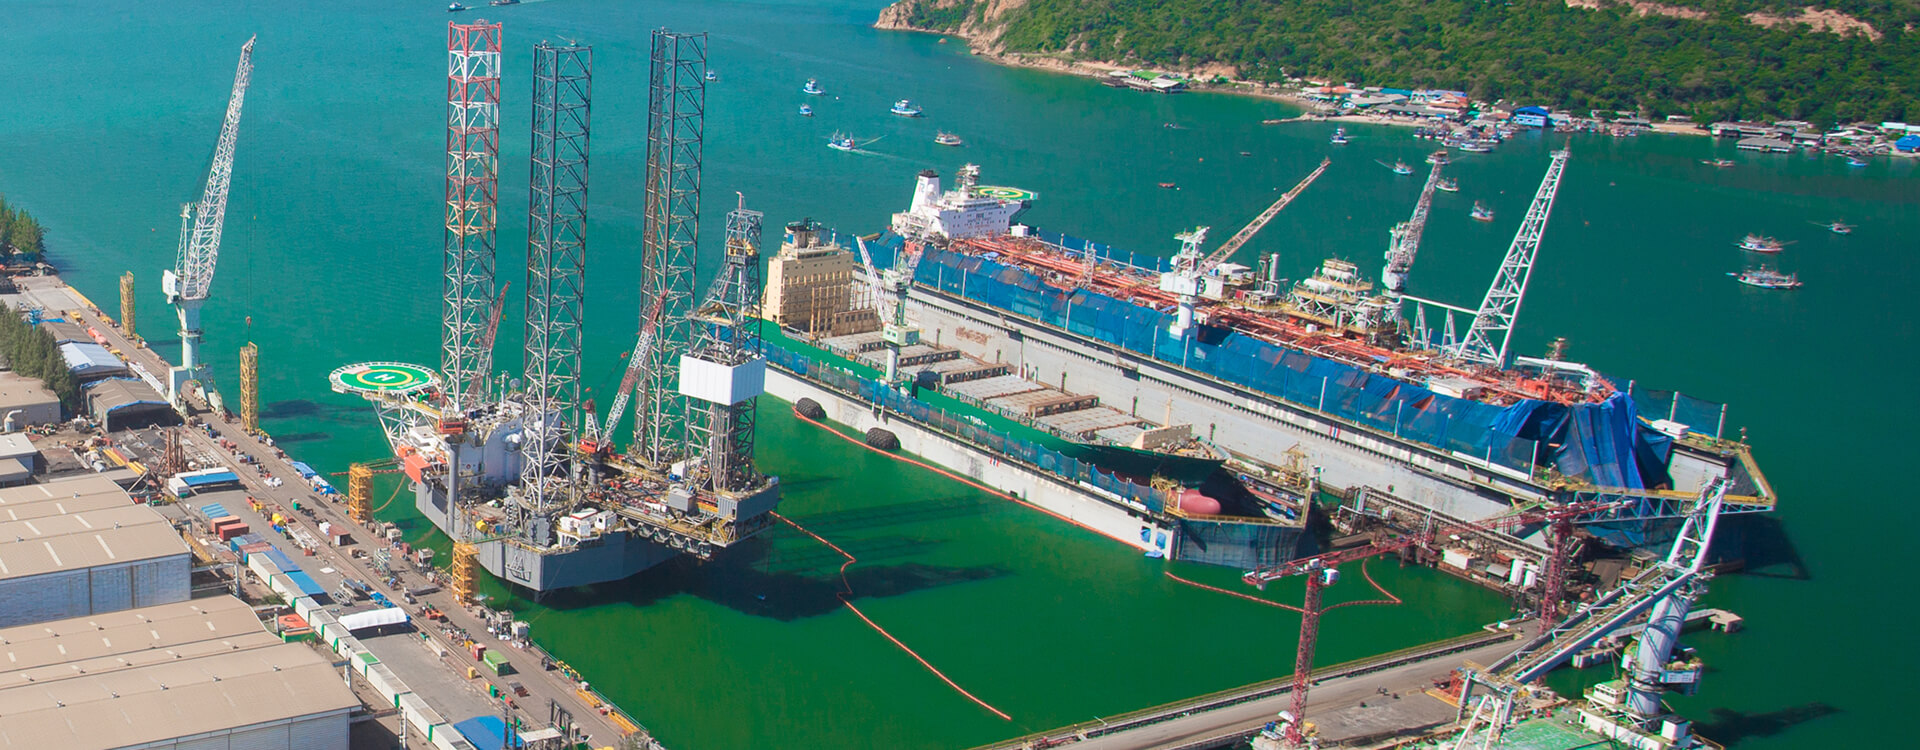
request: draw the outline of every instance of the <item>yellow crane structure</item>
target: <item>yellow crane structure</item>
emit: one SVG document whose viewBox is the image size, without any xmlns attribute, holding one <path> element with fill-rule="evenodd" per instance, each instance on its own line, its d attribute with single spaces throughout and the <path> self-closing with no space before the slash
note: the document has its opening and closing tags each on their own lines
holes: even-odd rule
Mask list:
<svg viewBox="0 0 1920 750">
<path fill-rule="evenodd" d="M 250 434 L 259 434 L 258 359 L 258 348 L 255 343 L 249 342 L 240 349 L 240 382 L 242 427 Z"/>
<path fill-rule="evenodd" d="M 135 277 L 132 271 L 126 271 L 120 279 L 120 292 L 121 326 L 126 336 L 130 339 L 138 341 L 138 336 L 135 330 Z"/>
</svg>

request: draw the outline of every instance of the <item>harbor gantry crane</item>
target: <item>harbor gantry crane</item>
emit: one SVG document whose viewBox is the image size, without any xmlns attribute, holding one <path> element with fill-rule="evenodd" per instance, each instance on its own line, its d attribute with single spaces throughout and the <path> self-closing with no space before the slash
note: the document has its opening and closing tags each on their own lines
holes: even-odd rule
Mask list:
<svg viewBox="0 0 1920 750">
<path fill-rule="evenodd" d="M 181 394 L 187 382 L 201 379 L 202 362 L 199 351 L 202 339 L 200 311 L 209 296 L 218 258 L 230 185 L 239 121 L 253 66 L 251 58 L 256 39 L 250 38 L 242 47 L 233 85 L 207 179 L 199 201 L 182 207 L 182 225 L 176 266 L 163 272 L 162 287 L 168 301 L 178 312 L 182 345 L 181 364 L 169 371 L 168 400 L 177 411 L 186 409 Z M 209 389 L 208 396 L 211 405 L 218 408 L 218 396 Z"/>
<path fill-rule="evenodd" d="M 1404 291 L 1408 274 L 1413 266 L 1428 217 L 1433 196 L 1439 181 L 1444 160 L 1435 157 L 1432 161 L 1432 168 L 1409 220 L 1397 225 L 1390 230 L 1390 243 L 1385 255 L 1386 263 L 1382 272 L 1382 283 L 1390 294 L 1398 294 Z"/>
<path fill-rule="evenodd" d="M 1175 236 L 1183 245 L 1173 259 L 1173 269 L 1160 275 L 1158 289 L 1177 296 L 1178 304 L 1175 319 L 1169 324 L 1168 333 L 1175 338 L 1182 338 L 1193 327 L 1195 307 L 1202 296 L 1219 296 L 1217 287 L 1210 295 L 1206 283 L 1207 274 L 1227 260 L 1325 172 L 1330 164 L 1330 158 L 1323 158 L 1322 162 L 1306 177 L 1211 253 L 1203 257 L 1200 250 L 1209 227 L 1203 226 Z"/>
<path fill-rule="evenodd" d="M 1559 625 L 1547 624 L 1542 633 L 1484 670 L 1467 670 L 1459 702 L 1464 724 L 1452 747 L 1457 750 L 1493 748 L 1512 721 L 1515 699 L 1531 684 L 1578 653 L 1649 612 L 1647 627 L 1640 635 L 1626 662 L 1627 680 L 1616 702 L 1590 708 L 1588 726 L 1634 746 L 1643 746 L 1631 735 L 1666 736 L 1662 746 L 1683 747 L 1685 721 L 1667 721 L 1673 729 L 1659 725 L 1667 716 L 1660 697 L 1671 688 L 1689 694 L 1696 690 L 1704 670 L 1698 659 L 1674 659 L 1677 642 L 1693 601 L 1701 594 L 1708 579 L 1707 557 L 1717 522 L 1724 509 L 1726 482 L 1718 479 L 1705 488 L 1688 510 L 1667 557 L 1585 606 Z M 1472 698 L 1476 686 L 1487 688 L 1477 701 Z"/>
<path fill-rule="evenodd" d="M 1637 496 L 1579 503 L 1500 516 L 1471 523 L 1426 528 L 1416 533 L 1357 547 L 1322 554 L 1248 572 L 1242 577 L 1246 582 L 1262 589 L 1270 582 L 1297 575 L 1305 576 L 1304 602 L 1301 607 L 1302 617 L 1291 690 L 1291 704 L 1284 731 L 1288 747 L 1301 747 L 1305 741 L 1304 718 L 1320 616 L 1333 607 L 1321 608 L 1323 588 L 1338 583 L 1340 565 L 1417 546 L 1430 546 L 1436 539 L 1498 531 L 1533 525 L 1559 523 L 1597 523 L 1620 520 L 1615 512 L 1634 508 L 1642 502 Z"/>
<path fill-rule="evenodd" d="M 1487 293 L 1476 313 L 1472 324 L 1454 354 L 1463 360 L 1497 367 L 1504 366 L 1509 350 L 1511 331 L 1526 290 L 1537 253 L 1570 152 L 1566 148 L 1553 152 L 1551 163 Z"/>
</svg>

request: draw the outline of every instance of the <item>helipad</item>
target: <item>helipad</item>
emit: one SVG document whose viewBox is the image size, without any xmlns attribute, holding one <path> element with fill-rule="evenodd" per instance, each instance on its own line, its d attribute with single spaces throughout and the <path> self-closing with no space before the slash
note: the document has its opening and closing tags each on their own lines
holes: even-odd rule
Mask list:
<svg viewBox="0 0 1920 750">
<path fill-rule="evenodd" d="M 435 387 L 439 384 L 439 377 L 432 370 L 416 365 L 392 362 L 373 362 L 350 365 L 334 370 L 329 377 L 333 391 L 342 393 L 394 395 L 404 395 Z"/>
<path fill-rule="evenodd" d="M 979 186 L 974 189 L 978 195 L 996 199 L 1020 201 L 1031 201 L 1037 199 L 1037 194 L 1031 191 L 1018 188 L 999 186 Z"/>
</svg>

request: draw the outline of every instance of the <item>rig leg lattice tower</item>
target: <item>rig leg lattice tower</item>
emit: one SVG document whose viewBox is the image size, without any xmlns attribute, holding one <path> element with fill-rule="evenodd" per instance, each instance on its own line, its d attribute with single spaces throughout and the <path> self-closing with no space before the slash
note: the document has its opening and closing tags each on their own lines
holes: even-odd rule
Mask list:
<svg viewBox="0 0 1920 750">
<path fill-rule="evenodd" d="M 658 30 L 652 36 L 641 299 L 643 311 L 658 308 L 655 338 L 638 384 L 634 452 L 658 467 L 689 456 L 688 399 L 679 392 L 680 359 L 691 344 L 694 321 L 695 267 L 702 169 L 707 35 Z"/>
<path fill-rule="evenodd" d="M 719 492 L 744 492 L 762 483 L 754 464 L 755 411 L 759 384 L 764 382 L 758 321 L 761 288 L 758 251 L 762 230 L 762 213 L 741 207 L 728 213 L 724 262 L 698 311 L 696 338 L 687 361 L 700 360 L 696 365 L 716 374 L 726 372 L 726 397 L 718 401 L 699 396 L 689 399 L 693 411 L 688 427 L 693 444 L 701 453 L 712 490 Z"/>
<path fill-rule="evenodd" d="M 355 463 L 350 465 L 348 473 L 347 511 L 350 519 L 363 526 L 370 524 L 373 516 L 371 502 L 373 472 L 370 466 L 364 463 Z"/>
<path fill-rule="evenodd" d="M 130 339 L 138 341 L 138 336 L 135 327 L 135 314 L 136 310 L 135 295 L 135 277 L 132 271 L 126 271 L 120 279 L 120 291 L 121 325 L 124 333 Z"/>
<path fill-rule="evenodd" d="M 477 545 L 463 541 L 453 544 L 449 575 L 449 589 L 458 604 L 465 605 L 473 602 L 477 584 Z"/>
<path fill-rule="evenodd" d="M 495 252 L 497 203 L 501 25 L 484 23 L 470 24 L 448 23 L 448 54 L 446 163 L 441 364 L 452 412 L 458 412 L 491 368 L 491 351 L 481 345 L 489 324 L 495 291 Z"/>
<path fill-rule="evenodd" d="M 557 479 L 571 488 L 577 472 L 566 445 L 579 428 L 580 380 L 583 334 L 586 212 L 590 122 L 591 48 L 586 46 L 555 46 L 542 42 L 534 48 L 528 256 L 524 341 L 529 419 L 522 487 L 527 508 L 538 512 L 565 498 L 566 489 L 553 486 Z"/>
<path fill-rule="evenodd" d="M 240 374 L 241 419 L 243 428 L 250 434 L 260 433 L 259 420 L 258 374 L 258 348 L 255 343 L 249 342 L 241 348 L 239 355 Z"/>
</svg>

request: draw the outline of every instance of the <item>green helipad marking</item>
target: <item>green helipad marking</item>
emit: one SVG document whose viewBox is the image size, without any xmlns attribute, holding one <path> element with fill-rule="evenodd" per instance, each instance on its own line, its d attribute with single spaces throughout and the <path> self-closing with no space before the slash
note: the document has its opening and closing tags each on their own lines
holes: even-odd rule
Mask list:
<svg viewBox="0 0 1920 750">
<path fill-rule="evenodd" d="M 426 389 L 438 384 L 439 378 L 432 370 L 412 364 L 389 362 L 376 362 L 351 365 L 337 369 L 329 376 L 335 391 L 343 392 L 403 394 Z"/>
<path fill-rule="evenodd" d="M 1031 191 L 1017 188 L 1001 186 L 980 186 L 974 189 L 977 194 L 987 197 L 1006 200 L 1027 201 L 1037 199 L 1037 194 Z"/>
</svg>

